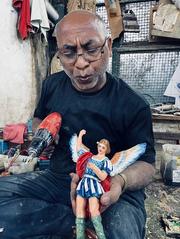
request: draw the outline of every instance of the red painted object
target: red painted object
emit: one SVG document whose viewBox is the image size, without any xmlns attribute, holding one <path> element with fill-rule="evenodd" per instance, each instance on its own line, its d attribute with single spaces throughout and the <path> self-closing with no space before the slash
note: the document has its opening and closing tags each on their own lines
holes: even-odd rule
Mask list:
<svg viewBox="0 0 180 239">
<path fill-rule="evenodd" d="M 62 118 L 60 114 L 56 112 L 54 112 L 49 115 L 41 122 L 34 135 L 30 145 L 28 149 L 28 153 L 30 156 L 37 157 L 42 153 L 44 149 L 48 147 L 54 140 L 56 136 L 59 131 L 61 126 Z"/>
<path fill-rule="evenodd" d="M 55 137 L 59 131 L 59 130 L 61 126 L 62 118 L 60 114 L 56 112 L 52 112 L 54 113 L 49 114 L 40 124 L 38 127 L 38 129 L 47 129 L 49 131 L 53 138 L 55 138 Z"/>
</svg>

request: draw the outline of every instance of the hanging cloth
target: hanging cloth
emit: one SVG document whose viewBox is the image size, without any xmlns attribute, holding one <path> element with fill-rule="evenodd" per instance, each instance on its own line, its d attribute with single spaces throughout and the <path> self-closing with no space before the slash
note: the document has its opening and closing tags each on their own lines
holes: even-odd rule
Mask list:
<svg viewBox="0 0 180 239">
<path fill-rule="evenodd" d="M 4 127 L 3 132 L 3 139 L 7 141 L 9 141 L 13 143 L 19 144 L 23 144 L 24 142 L 24 134 L 28 133 L 27 132 L 27 128 L 26 124 L 22 123 L 17 123 L 19 124 L 8 124 Z"/>
<path fill-rule="evenodd" d="M 13 6 L 18 12 L 18 23 L 17 25 L 18 31 L 22 40 L 26 39 L 28 37 L 28 33 L 31 31 L 30 16 L 30 0 L 13 0 Z"/>
<path fill-rule="evenodd" d="M 45 1 L 43 0 L 32 0 L 31 7 L 31 24 L 36 30 L 41 32 L 44 36 L 44 37 L 47 42 L 46 32 L 49 31 L 50 28 L 49 23 L 46 7 Z"/>
</svg>

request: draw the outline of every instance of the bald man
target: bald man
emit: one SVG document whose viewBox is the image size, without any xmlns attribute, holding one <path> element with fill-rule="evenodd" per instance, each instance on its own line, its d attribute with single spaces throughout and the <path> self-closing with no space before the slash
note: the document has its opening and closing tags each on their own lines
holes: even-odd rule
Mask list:
<svg viewBox="0 0 180 239">
<path fill-rule="evenodd" d="M 155 156 L 151 116 L 149 105 L 123 81 L 107 73 L 108 61 L 111 54 L 112 43 L 111 38 L 107 36 L 105 25 L 101 18 L 87 11 L 77 10 L 66 15 L 56 26 L 56 34 L 59 56 L 64 71 L 49 76 L 43 83 L 41 97 L 34 113 L 34 128 L 51 112 L 60 112 L 63 119 L 58 142 L 52 155 L 50 169 L 40 172 L 35 172 L 16 176 L 4 177 L 0 179 L 0 228 L 4 228 L 0 234 L 4 239 L 31 238 L 37 239 L 56 238 L 67 239 L 72 237 L 72 226 L 76 224 L 74 214 L 76 206 L 75 199 L 75 192 L 78 181 L 69 146 L 70 137 L 84 128 L 88 134 L 84 137 L 85 145 L 92 150 L 92 153 L 96 153 L 96 142 L 103 138 L 109 139 L 111 147 L 110 159 L 115 152 L 127 149 L 139 143 L 147 142 L 146 153 L 135 163 L 123 171 L 123 176 L 117 175 L 111 179 L 111 188 L 109 192 L 103 194 L 100 199 L 102 206 L 102 221 L 106 239 L 140 239 L 144 238 L 146 215 L 144 207 L 144 187 L 150 182 L 154 172 L 154 164 Z"/>
</svg>

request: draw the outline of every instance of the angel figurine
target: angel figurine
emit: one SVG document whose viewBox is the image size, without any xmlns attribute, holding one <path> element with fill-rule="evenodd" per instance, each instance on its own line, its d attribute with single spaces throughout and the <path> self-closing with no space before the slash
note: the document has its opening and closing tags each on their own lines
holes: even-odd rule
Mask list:
<svg viewBox="0 0 180 239">
<path fill-rule="evenodd" d="M 70 141 L 70 147 L 72 154 L 73 161 L 76 162 L 76 171 L 81 180 L 78 184 L 76 191 L 76 239 L 85 239 L 85 219 L 87 215 L 87 204 L 89 214 L 97 235 L 98 239 L 106 239 L 101 219 L 100 208 L 100 198 L 102 194 L 106 191 L 110 190 L 110 177 L 118 174 L 140 157 L 145 151 L 146 147 L 146 143 L 139 144 L 127 150 L 116 153 L 111 160 L 105 155 L 110 154 L 110 142 L 106 139 L 101 139 L 97 144 L 97 154 L 93 155 L 89 150 L 82 142 L 82 137 L 86 134 L 86 130 L 82 129 L 79 133 L 79 135 L 73 135 Z"/>
</svg>

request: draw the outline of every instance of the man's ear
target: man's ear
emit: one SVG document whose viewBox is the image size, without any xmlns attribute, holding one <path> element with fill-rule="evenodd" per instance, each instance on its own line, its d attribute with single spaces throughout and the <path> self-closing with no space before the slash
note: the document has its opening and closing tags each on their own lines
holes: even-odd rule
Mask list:
<svg viewBox="0 0 180 239">
<path fill-rule="evenodd" d="M 107 41 L 109 52 L 109 57 L 113 56 L 112 55 L 112 38 L 110 37 L 108 37 Z"/>
</svg>

